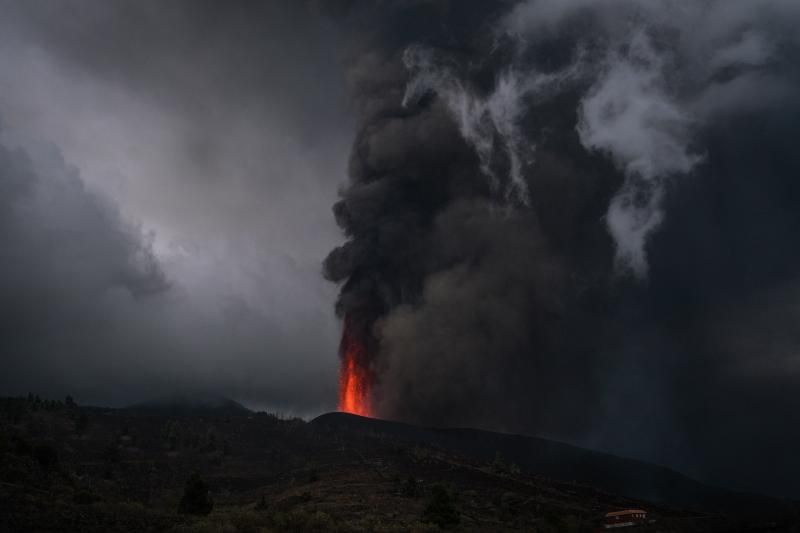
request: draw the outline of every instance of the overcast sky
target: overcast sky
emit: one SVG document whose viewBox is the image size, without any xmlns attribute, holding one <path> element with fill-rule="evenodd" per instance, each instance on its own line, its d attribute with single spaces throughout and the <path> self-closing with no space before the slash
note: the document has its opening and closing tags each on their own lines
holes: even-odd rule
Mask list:
<svg viewBox="0 0 800 533">
<path fill-rule="evenodd" d="M 42 189 L 67 186 L 80 204 L 55 215 L 50 205 L 15 214 L 20 225 L 33 225 L 47 216 L 59 219 L 35 238 L 46 242 L 85 232 L 79 239 L 91 243 L 104 230 L 97 221 L 80 222 L 85 210 L 97 205 L 112 212 L 102 224 L 121 227 L 153 256 L 164 285 L 144 295 L 113 295 L 121 286 L 112 280 L 88 293 L 70 294 L 60 311 L 66 319 L 86 314 L 85 332 L 56 333 L 40 311 L 8 310 L 26 333 L 13 334 L 18 353 L 3 352 L 2 392 L 70 393 L 85 402 L 124 403 L 181 387 L 230 394 L 255 406 L 306 414 L 335 406 L 338 324 L 333 313 L 335 287 L 320 277 L 320 261 L 342 239 L 329 210 L 343 181 L 353 132 L 344 89 L 339 38 L 330 22 L 300 2 L 284 1 L 222 7 L 218 2 L 89 2 L 0 2 L 0 139 L 4 150 L 22 149 L 34 165 Z M 16 241 L 25 239 L 21 231 L 9 231 L 3 246 L 9 254 L 27 255 L 32 262 L 69 265 L 51 272 L 34 273 L 7 289 L 27 293 L 51 279 L 69 288 L 90 270 L 107 268 L 99 259 L 42 245 L 35 258 Z M 121 262 L 130 261 L 131 250 L 104 250 Z M 105 324 L 97 330 L 95 311 Z M 74 182 L 64 185 L 66 174 L 74 175 Z"/>
</svg>

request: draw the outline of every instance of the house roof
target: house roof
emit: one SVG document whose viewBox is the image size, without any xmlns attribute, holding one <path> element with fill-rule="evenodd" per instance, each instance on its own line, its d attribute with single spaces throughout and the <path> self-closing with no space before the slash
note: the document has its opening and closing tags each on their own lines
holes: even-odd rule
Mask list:
<svg viewBox="0 0 800 533">
<path fill-rule="evenodd" d="M 605 515 L 607 517 L 621 516 L 633 514 L 646 514 L 647 512 L 641 509 L 627 509 L 618 511 L 610 512 Z"/>
</svg>

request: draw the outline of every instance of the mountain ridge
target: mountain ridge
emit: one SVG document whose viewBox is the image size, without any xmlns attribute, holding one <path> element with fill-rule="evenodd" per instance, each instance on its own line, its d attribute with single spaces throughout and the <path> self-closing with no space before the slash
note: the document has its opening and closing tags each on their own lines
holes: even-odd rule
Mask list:
<svg viewBox="0 0 800 533">
<path fill-rule="evenodd" d="M 239 415 L 250 414 L 254 412 L 233 399 L 224 396 L 212 395 L 173 394 L 133 404 L 123 408 L 124 411 L 132 412 L 138 414 L 152 414 L 167 415 L 172 414 L 177 416 L 194 415 Z"/>
</svg>

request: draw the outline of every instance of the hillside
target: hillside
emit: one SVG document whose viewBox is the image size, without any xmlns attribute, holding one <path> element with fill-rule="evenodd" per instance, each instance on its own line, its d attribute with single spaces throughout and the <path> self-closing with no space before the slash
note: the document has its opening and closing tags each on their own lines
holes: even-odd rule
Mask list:
<svg viewBox="0 0 800 533">
<path fill-rule="evenodd" d="M 422 444 L 464 455 L 480 461 L 490 461 L 497 455 L 525 470 L 554 479 L 572 481 L 621 495 L 698 511 L 732 513 L 764 512 L 781 514 L 793 505 L 783 501 L 756 495 L 733 492 L 700 483 L 668 468 L 585 449 L 547 439 L 464 428 L 455 429 L 423 428 L 395 422 L 367 418 L 341 413 L 329 413 L 314 419 L 312 424 L 352 431 L 371 432 L 409 443 Z"/>
<path fill-rule="evenodd" d="M 127 411 L 137 414 L 144 414 L 168 416 L 178 416 L 197 415 L 201 416 L 218 415 L 241 415 L 252 414 L 252 412 L 241 404 L 231 399 L 219 396 L 199 395 L 172 395 L 132 405 L 126 408 Z"/>
<path fill-rule="evenodd" d="M 48 400 L 7 398 L 0 401 L 0 531 L 162 531 L 166 532 L 361 531 L 508 531 L 571 532 L 592 531 L 608 510 L 644 506 L 656 522 L 638 531 L 785 531 L 793 527 L 798 507 L 781 502 L 782 510 L 759 513 L 756 505 L 748 517 L 649 502 L 602 490 L 581 480 L 614 470 L 615 466 L 632 467 L 630 462 L 535 439 L 467 430 L 435 430 L 338 414 L 325 415 L 311 422 L 283 419 L 264 413 L 162 415 L 131 410 L 78 407 Z M 184 489 L 194 473 L 214 502 L 210 514 L 180 514 Z M 569 467 L 575 478 L 556 480 L 555 469 Z M 667 480 L 691 484 L 688 480 L 666 476 Z M 637 464 L 633 470 L 647 471 L 648 465 Z"/>
</svg>

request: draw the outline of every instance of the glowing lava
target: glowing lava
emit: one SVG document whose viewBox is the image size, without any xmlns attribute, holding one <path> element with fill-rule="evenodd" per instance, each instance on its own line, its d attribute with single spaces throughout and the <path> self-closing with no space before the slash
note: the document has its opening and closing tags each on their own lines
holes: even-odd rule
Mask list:
<svg viewBox="0 0 800 533">
<path fill-rule="evenodd" d="M 369 362 L 367 350 L 362 340 L 356 335 L 354 327 L 349 318 L 345 317 L 344 328 L 340 348 L 341 357 L 339 407 L 339 411 L 365 416 L 372 416 L 370 397 L 372 381 L 372 377 L 368 367 Z"/>
</svg>

